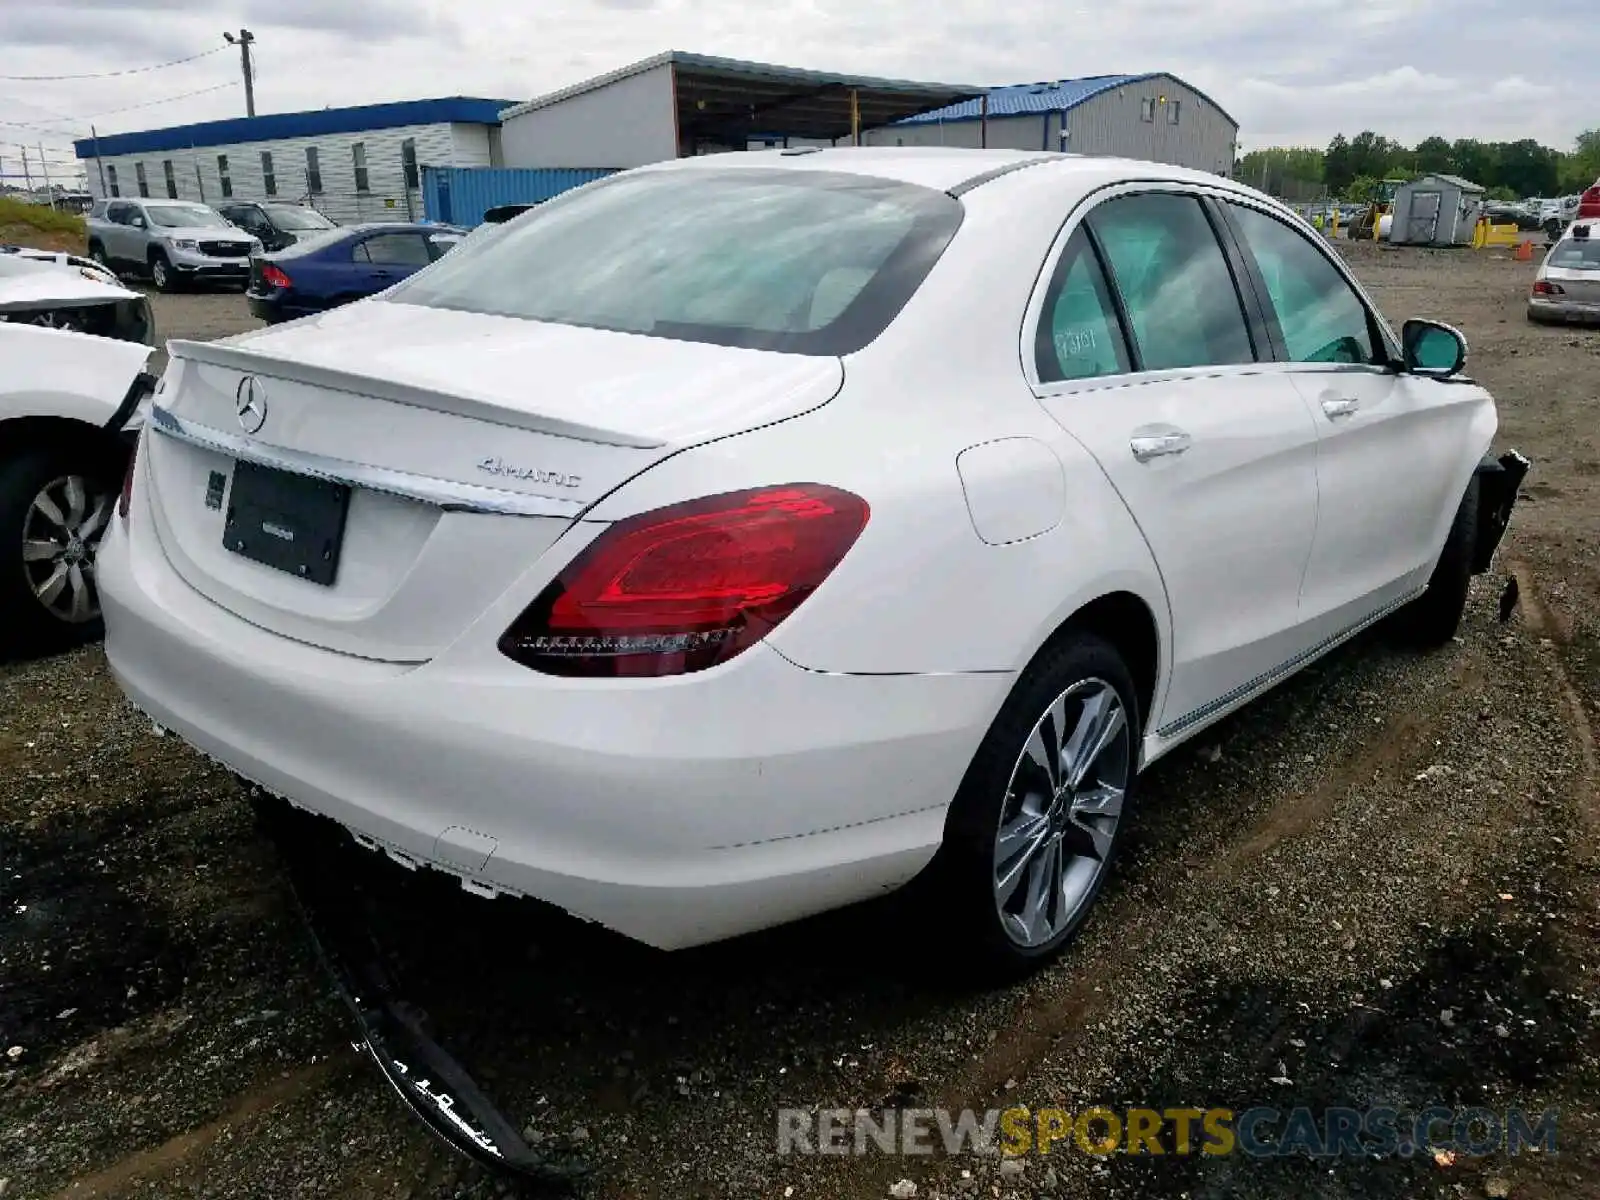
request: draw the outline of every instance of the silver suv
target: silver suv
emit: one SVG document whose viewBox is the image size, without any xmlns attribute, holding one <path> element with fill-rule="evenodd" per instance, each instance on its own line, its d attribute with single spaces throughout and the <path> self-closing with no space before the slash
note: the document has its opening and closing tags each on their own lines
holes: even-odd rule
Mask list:
<svg viewBox="0 0 1600 1200">
<path fill-rule="evenodd" d="M 160 292 L 172 292 L 193 281 L 218 281 L 247 286 L 251 254 L 261 252 L 261 242 L 233 225 L 207 205 L 187 201 L 144 199 L 118 199 L 95 204 L 87 220 L 88 256 L 114 270 L 148 273 Z"/>
</svg>

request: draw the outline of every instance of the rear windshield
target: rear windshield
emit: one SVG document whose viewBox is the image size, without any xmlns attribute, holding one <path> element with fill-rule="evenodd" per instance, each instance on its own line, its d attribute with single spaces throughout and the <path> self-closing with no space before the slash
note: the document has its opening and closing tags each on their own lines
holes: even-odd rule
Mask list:
<svg viewBox="0 0 1600 1200">
<path fill-rule="evenodd" d="M 286 205 L 264 205 L 264 210 L 267 215 L 280 230 L 313 230 L 334 228 L 333 223 L 319 213 L 302 207 Z"/>
<path fill-rule="evenodd" d="M 943 192 L 895 181 L 820 171 L 740 168 L 649 171 L 615 177 L 555 198 L 508 224 L 494 237 L 467 239 L 446 258 L 387 293 L 387 301 L 743 347 L 822 355 L 846 354 L 865 346 L 893 320 L 947 246 L 962 219 L 961 203 Z"/>
<path fill-rule="evenodd" d="M 345 228 L 332 227 L 307 234 L 287 247 L 275 252 L 273 257 L 280 259 L 298 257 L 319 251 L 352 235 L 353 231 Z"/>
<path fill-rule="evenodd" d="M 1586 270 L 1600 270 L 1600 240 L 1591 238 L 1582 240 L 1570 239 L 1560 242 L 1551 252 L 1547 260 L 1547 266 L 1552 268 Z"/>
</svg>

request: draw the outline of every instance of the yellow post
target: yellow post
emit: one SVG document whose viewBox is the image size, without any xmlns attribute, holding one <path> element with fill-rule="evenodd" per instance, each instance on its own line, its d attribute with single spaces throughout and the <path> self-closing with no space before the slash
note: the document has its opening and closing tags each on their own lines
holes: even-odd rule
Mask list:
<svg viewBox="0 0 1600 1200">
<path fill-rule="evenodd" d="M 851 117 L 853 145 L 860 146 L 860 118 L 857 88 L 851 88 Z"/>
</svg>

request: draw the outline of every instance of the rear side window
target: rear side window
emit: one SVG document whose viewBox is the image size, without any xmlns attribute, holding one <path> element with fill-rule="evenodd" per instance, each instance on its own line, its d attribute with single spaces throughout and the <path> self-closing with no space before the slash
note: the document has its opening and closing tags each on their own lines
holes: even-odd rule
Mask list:
<svg viewBox="0 0 1600 1200">
<path fill-rule="evenodd" d="M 1082 227 L 1069 240 L 1046 293 L 1035 340 L 1037 370 L 1041 384 L 1125 373 L 1129 368 L 1127 350 L 1097 255 Z"/>
<path fill-rule="evenodd" d="M 384 234 L 371 237 L 356 245 L 354 253 L 355 261 L 383 265 L 402 265 L 423 266 L 432 261 L 426 243 L 419 234 Z"/>
<path fill-rule="evenodd" d="M 1367 309 L 1356 292 L 1316 246 L 1291 226 L 1261 211 L 1230 203 L 1229 209 L 1247 252 L 1251 255 L 1264 282 L 1290 362 L 1372 363 L 1375 357 Z"/>
<path fill-rule="evenodd" d="M 1106 254 L 1109 269 L 1122 298 L 1144 371 L 1253 362 L 1255 357 L 1241 302 L 1222 248 L 1197 198 L 1171 193 L 1149 193 L 1115 198 L 1094 209 L 1088 220 Z"/>
<path fill-rule="evenodd" d="M 824 355 L 849 354 L 870 342 L 893 320 L 943 252 L 962 220 L 961 202 L 944 193 L 896 181 L 821 171 L 709 168 L 650 171 L 620 176 L 564 194 L 527 214 L 492 239 L 467 240 L 430 270 L 387 294 L 390 301 L 735 346 Z"/>
</svg>

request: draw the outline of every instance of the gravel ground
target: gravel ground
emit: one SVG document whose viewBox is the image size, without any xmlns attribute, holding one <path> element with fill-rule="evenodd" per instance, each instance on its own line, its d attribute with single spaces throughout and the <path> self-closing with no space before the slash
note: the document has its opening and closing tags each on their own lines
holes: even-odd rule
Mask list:
<svg viewBox="0 0 1600 1200">
<path fill-rule="evenodd" d="M 735 943 L 666 957 L 510 901 L 480 902 L 427 879 L 369 865 L 411 933 L 402 968 L 453 1048 L 536 1140 L 576 1145 L 597 1164 L 597 1197 L 852 1197 L 919 1196 L 1565 1197 L 1600 1194 L 1600 907 L 1594 716 L 1600 709 L 1600 439 L 1592 413 L 1600 380 L 1600 333 L 1527 326 L 1521 305 L 1534 269 L 1502 252 L 1436 252 L 1344 246 L 1390 317 L 1438 316 L 1467 332 L 1474 371 L 1501 400 L 1502 438 L 1536 460 L 1494 576 L 1480 580 L 1458 644 L 1419 658 L 1373 632 L 1152 768 L 1122 867 L 1082 937 L 1054 968 L 1018 988 L 975 996 L 946 974 L 936 938 L 901 901 L 890 900 Z M 434 1146 L 349 1044 L 349 1026 L 315 965 L 271 852 L 231 778 L 124 708 L 95 648 L 53 660 L 0 667 L 0 1197 L 485 1197 L 517 1193 Z M 1035 1160 L 777 1157 L 776 1108 L 914 1106 L 1425 1106 L 1559 1108 L 1561 1153 L 1440 1163 L 1430 1156 L 1330 1163 L 1296 1159 L 1093 1157 L 1066 1150 Z M 251 326 L 239 295 L 158 297 L 163 335 L 213 337 Z M 1522 607 L 1503 625 L 1494 610 L 1504 575 L 1519 578 Z"/>
</svg>

